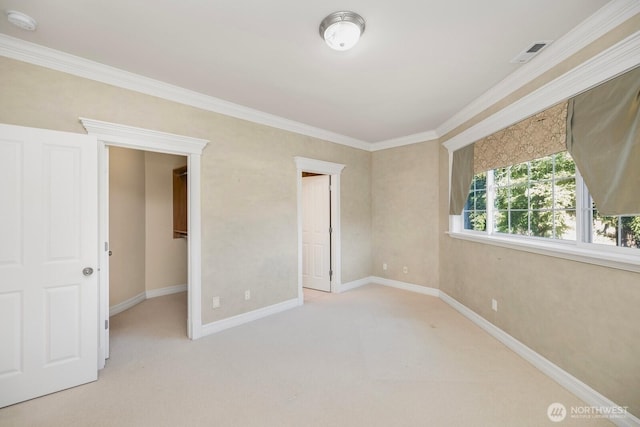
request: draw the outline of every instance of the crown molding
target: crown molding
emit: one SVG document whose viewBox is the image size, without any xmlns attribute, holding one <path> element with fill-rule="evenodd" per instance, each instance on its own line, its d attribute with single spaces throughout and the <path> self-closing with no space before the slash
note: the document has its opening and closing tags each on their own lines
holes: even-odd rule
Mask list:
<svg viewBox="0 0 640 427">
<path fill-rule="evenodd" d="M 336 175 L 341 174 L 346 165 L 303 157 L 295 156 L 294 159 L 297 169 L 301 171 L 325 174 Z"/>
<path fill-rule="evenodd" d="M 595 40 L 640 12 L 640 3 L 636 0 L 613 0 L 547 48 L 538 56 L 515 71 L 435 129 L 411 135 L 375 142 L 368 142 L 315 127 L 183 88 L 39 45 L 5 35 L 0 33 L 0 55 L 115 86 L 248 121 L 371 152 L 437 139 L 469 120 Z"/>
<path fill-rule="evenodd" d="M 446 134 L 464 123 L 547 71 L 640 12 L 640 3 L 636 0 L 613 0 L 545 49 L 528 63 L 519 68 L 442 124 L 436 129 L 436 133 L 441 136 Z"/>
<path fill-rule="evenodd" d="M 450 139 L 443 144 L 449 151 L 454 151 L 521 120 L 591 88 L 605 81 L 615 77 L 635 67 L 640 65 L 640 30 L 575 68 L 507 107 Z"/>
<path fill-rule="evenodd" d="M 424 142 L 438 139 L 439 137 L 438 133 L 432 130 L 428 131 L 406 136 L 382 141 L 370 143 L 369 151 L 373 152 L 382 150 L 392 148 Z"/>
<path fill-rule="evenodd" d="M 201 155 L 203 150 L 209 142 L 208 140 L 146 129 L 85 118 L 80 117 L 79 120 L 90 135 L 95 135 L 100 141 L 109 142 L 117 142 L 121 146 L 125 146 L 129 148 L 154 151 L 160 151 L 173 154 L 192 154 Z"/>
<path fill-rule="evenodd" d="M 292 132 L 368 151 L 370 143 L 284 118 L 173 85 L 53 49 L 2 34 L 0 34 L 0 55 L 14 59 L 122 88 L 176 102 L 209 111 Z"/>
</svg>

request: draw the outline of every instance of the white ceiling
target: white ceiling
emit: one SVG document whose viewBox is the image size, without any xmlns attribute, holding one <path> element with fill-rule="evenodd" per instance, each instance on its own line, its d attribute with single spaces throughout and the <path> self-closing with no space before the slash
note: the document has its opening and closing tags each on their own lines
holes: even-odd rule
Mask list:
<svg viewBox="0 0 640 427">
<path fill-rule="evenodd" d="M 0 9 L 25 12 L 39 22 L 35 33 L 22 31 L 0 18 L 0 33 L 105 64 L 290 120 L 365 142 L 376 143 L 434 130 L 522 65 L 510 64 L 510 60 L 535 41 L 558 39 L 606 4 L 608 0 L 469 0 L 447 1 L 421 0 L 344 0 L 340 1 L 260 0 L 0 0 Z M 366 30 L 358 45 L 350 51 L 338 52 L 330 50 L 319 37 L 318 26 L 323 17 L 336 10 L 353 10 L 366 19 Z M 534 61 L 543 59 L 544 51 Z"/>
</svg>

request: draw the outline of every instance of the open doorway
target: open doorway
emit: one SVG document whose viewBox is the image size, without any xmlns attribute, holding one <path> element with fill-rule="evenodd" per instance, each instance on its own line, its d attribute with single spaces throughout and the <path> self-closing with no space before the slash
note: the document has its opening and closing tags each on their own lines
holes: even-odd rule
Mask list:
<svg viewBox="0 0 640 427">
<path fill-rule="evenodd" d="M 114 316 L 148 299 L 187 291 L 188 273 L 188 233 L 186 221 L 186 194 L 178 184 L 185 183 L 188 173 L 186 156 L 153 152 L 119 147 L 109 147 L 109 158 L 109 315 Z M 173 199 L 177 189 L 184 198 L 184 207 Z M 179 226 L 175 225 L 175 213 L 185 213 L 184 218 Z"/>
<path fill-rule="evenodd" d="M 298 201 L 297 205 L 298 221 L 298 298 L 299 304 L 304 304 L 304 287 L 309 287 L 311 277 L 314 270 L 323 281 L 316 289 L 321 287 L 322 291 L 336 293 L 340 291 L 341 279 L 341 241 L 340 218 L 340 175 L 345 165 L 300 157 L 295 157 L 297 176 Z M 327 217 L 320 220 L 317 227 L 309 227 L 307 223 L 314 216 Z M 317 228 L 317 241 L 306 239 L 305 234 L 311 234 L 311 228 Z M 318 197 L 312 197 L 312 193 L 317 193 Z M 317 250 L 317 254 L 313 254 L 313 250 Z"/>
<path fill-rule="evenodd" d="M 303 267 L 302 271 L 304 288 L 318 291 L 331 292 L 332 266 L 332 258 L 331 241 L 332 233 L 331 210 L 331 175 L 312 173 L 302 171 L 302 223 Z"/>
<path fill-rule="evenodd" d="M 187 242 L 188 250 L 188 277 L 187 282 L 188 296 L 187 319 L 187 334 L 189 338 L 196 339 L 202 336 L 201 296 L 201 160 L 202 152 L 209 141 L 196 138 L 84 118 L 79 118 L 89 135 L 94 135 L 98 138 L 99 188 L 99 309 L 98 326 L 99 330 L 98 367 L 102 370 L 109 355 L 109 199 L 109 147 L 119 147 L 186 156 L 189 175 L 187 188 L 189 237 Z"/>
</svg>

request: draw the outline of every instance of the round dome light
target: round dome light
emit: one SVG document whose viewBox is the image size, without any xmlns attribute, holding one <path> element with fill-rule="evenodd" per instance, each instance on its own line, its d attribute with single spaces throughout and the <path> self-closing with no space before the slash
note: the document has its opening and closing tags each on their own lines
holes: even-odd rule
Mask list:
<svg viewBox="0 0 640 427">
<path fill-rule="evenodd" d="M 36 31 L 37 23 L 34 19 L 27 15 L 21 12 L 10 10 L 6 11 L 7 20 L 14 25 L 22 29 L 29 31 Z"/>
<path fill-rule="evenodd" d="M 345 11 L 332 13 L 323 20 L 320 25 L 320 35 L 333 50 L 344 51 L 352 48 L 357 43 L 365 28 L 365 21 L 361 16 L 353 12 Z"/>
</svg>

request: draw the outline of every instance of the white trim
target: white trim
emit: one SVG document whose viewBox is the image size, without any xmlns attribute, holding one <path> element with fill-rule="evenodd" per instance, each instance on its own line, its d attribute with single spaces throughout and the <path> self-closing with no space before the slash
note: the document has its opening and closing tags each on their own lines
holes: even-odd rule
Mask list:
<svg viewBox="0 0 640 427">
<path fill-rule="evenodd" d="M 157 289 L 149 290 L 140 293 L 135 296 L 115 305 L 109 307 L 109 317 L 116 315 L 148 299 L 154 298 L 187 291 L 187 287 L 186 283 L 181 285 L 175 285 Z"/>
<path fill-rule="evenodd" d="M 296 156 L 294 160 L 296 167 L 297 201 L 297 225 L 298 247 L 297 255 L 298 261 L 298 300 L 301 305 L 304 304 L 303 283 L 303 255 L 302 232 L 302 172 L 307 172 L 331 175 L 331 195 L 332 207 L 331 218 L 333 231 L 331 244 L 332 246 L 332 263 L 333 277 L 331 281 L 331 292 L 338 293 L 341 288 L 341 232 L 340 187 L 341 189 L 340 177 L 345 165 L 319 160 Z"/>
<path fill-rule="evenodd" d="M 420 294 L 438 297 L 440 293 L 439 289 L 434 288 L 400 281 L 383 278 L 375 276 L 371 276 L 371 283 L 418 293 Z"/>
<path fill-rule="evenodd" d="M 201 314 L 201 207 L 200 201 L 201 193 L 201 178 L 200 173 L 201 153 L 207 144 L 207 140 L 172 134 L 84 118 L 79 118 L 88 133 L 98 137 L 100 170 L 108 172 L 104 162 L 108 157 L 107 151 L 109 146 L 116 146 L 163 153 L 186 155 L 190 174 L 187 184 L 189 236 L 188 241 L 188 304 L 187 331 L 189 338 L 196 339 L 200 337 L 202 321 Z M 108 221 L 108 210 L 104 208 L 108 203 L 109 198 L 108 189 L 103 185 L 98 189 L 101 212 L 106 213 L 107 217 L 103 216 L 99 221 Z M 104 226 L 99 231 L 100 242 L 109 242 L 109 236 L 104 234 Z M 100 330 L 104 330 L 107 336 L 109 332 L 100 326 Z M 108 300 L 100 303 L 106 305 Z M 108 286 L 107 282 L 100 286 Z"/>
<path fill-rule="evenodd" d="M 5 35 L 0 33 L 0 55 L 85 78 L 187 105 L 264 125 L 329 141 L 359 149 L 368 150 L 369 143 L 360 140 L 260 111 L 186 89 L 66 53 Z"/>
<path fill-rule="evenodd" d="M 106 361 L 110 356 L 109 317 L 110 317 L 109 298 L 109 286 L 104 285 L 109 283 L 109 267 L 110 263 L 109 252 L 110 248 L 108 239 L 109 233 L 109 207 L 108 203 L 104 203 L 103 196 L 109 194 L 109 151 L 105 150 L 102 143 L 98 143 L 97 149 L 98 189 L 98 216 L 99 220 L 98 229 L 98 260 L 100 268 L 98 270 L 98 290 L 99 294 L 98 321 L 99 323 L 98 370 L 105 368 Z"/>
<path fill-rule="evenodd" d="M 109 307 L 109 317 L 115 316 L 115 315 L 120 313 L 146 300 L 146 296 L 145 292 L 141 292 L 135 296 L 126 300 L 122 302 Z"/>
<path fill-rule="evenodd" d="M 596 407 L 614 407 L 619 408 L 620 406 L 556 365 L 482 317 L 444 292 L 440 291 L 440 298 L 449 305 L 506 346 L 546 375 L 590 405 Z M 607 419 L 619 426 L 640 426 L 640 420 L 632 414 L 627 412 L 626 418 L 613 418 Z"/>
<path fill-rule="evenodd" d="M 591 406 L 598 408 L 603 407 L 612 407 L 621 408 L 620 406 L 539 354 L 515 338 L 511 336 L 441 290 L 377 277 L 371 277 L 363 280 L 370 280 L 371 283 L 388 286 L 437 297 L 495 338 L 546 375 Z M 622 418 L 609 418 L 608 420 L 619 426 L 630 427 L 640 427 L 640 419 L 626 411 L 626 416 Z"/>
<path fill-rule="evenodd" d="M 442 124 L 436 129 L 436 133 L 441 136 L 446 134 L 496 103 L 526 84 L 563 61 L 589 44 L 634 16 L 640 12 L 640 3 L 636 0 L 614 0 L 607 4 L 568 33 L 549 46 L 541 53 L 524 66 L 519 68 Z M 515 120 L 502 126 L 506 127 L 515 122 Z M 552 102 L 543 107 L 553 106 Z M 521 116 L 519 120 L 527 116 Z"/>
<path fill-rule="evenodd" d="M 177 285 L 169 286 L 161 288 L 149 290 L 145 291 L 145 295 L 146 299 L 149 299 L 169 295 L 182 292 L 186 292 L 188 288 L 187 284 L 179 284 Z"/>
<path fill-rule="evenodd" d="M 241 314 L 203 325 L 201 329 L 201 336 L 207 336 L 231 328 L 244 324 L 275 314 L 291 309 L 295 308 L 301 305 L 297 297 L 286 301 Z"/>
<path fill-rule="evenodd" d="M 547 242 L 541 239 L 527 238 L 520 238 L 512 236 L 507 237 L 503 237 L 476 232 L 459 232 L 449 231 L 449 236 L 453 238 L 479 243 L 486 244 L 517 250 L 565 259 L 612 268 L 635 272 L 640 272 L 640 259 L 636 254 L 630 255 L 616 253 L 612 251 L 596 250 L 578 246 L 572 243 L 552 240 Z M 452 218 L 456 216 L 449 216 Z"/>
<path fill-rule="evenodd" d="M 201 276 L 202 254 L 202 249 L 201 242 L 202 236 L 201 215 L 202 211 L 201 204 L 201 154 L 190 154 L 187 160 L 187 164 L 189 175 L 187 183 L 188 217 L 188 282 L 188 313 L 187 326 L 189 338 L 196 340 L 201 337 L 202 313 L 202 307 L 201 303 L 202 295 L 202 280 Z"/>
<path fill-rule="evenodd" d="M 399 147 L 423 142 L 432 141 L 438 139 L 439 133 L 433 130 L 406 136 L 372 143 L 370 145 L 369 151 L 373 152 L 391 148 Z"/>
<path fill-rule="evenodd" d="M 0 55 L 85 78 L 202 109 L 272 127 L 368 151 L 374 151 L 436 139 L 461 125 L 514 91 L 553 67 L 593 41 L 610 31 L 639 12 L 640 6 L 636 0 L 613 0 L 557 41 L 548 47 L 531 61 L 514 72 L 434 130 L 371 143 L 246 107 L 106 65 L 9 36 L 0 33 Z"/>
<path fill-rule="evenodd" d="M 294 159 L 298 170 L 308 172 L 322 174 L 337 175 L 341 173 L 345 166 L 344 164 L 339 164 L 331 162 L 296 156 Z"/>
<path fill-rule="evenodd" d="M 349 291 L 357 288 L 362 286 L 374 283 L 373 281 L 373 277 L 369 276 L 369 277 L 362 278 L 357 280 L 341 284 L 337 289 L 336 293 L 341 293 Z"/>
<path fill-rule="evenodd" d="M 110 145 L 116 145 L 120 147 L 127 148 L 160 152 L 171 154 L 202 154 L 204 147 L 208 144 L 208 140 L 135 127 L 96 120 L 80 117 L 80 121 L 89 134 L 97 136 L 99 140 L 108 141 Z"/>
<path fill-rule="evenodd" d="M 472 143 L 482 138 L 573 96 L 622 73 L 640 64 L 640 30 L 615 45 L 540 88 L 450 139 L 443 144 L 449 151 L 454 151 Z"/>
</svg>

